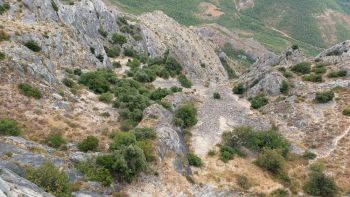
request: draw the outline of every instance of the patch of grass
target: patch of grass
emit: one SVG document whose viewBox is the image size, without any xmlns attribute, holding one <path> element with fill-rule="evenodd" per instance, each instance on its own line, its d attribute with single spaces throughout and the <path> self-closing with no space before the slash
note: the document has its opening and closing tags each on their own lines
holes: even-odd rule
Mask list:
<svg viewBox="0 0 350 197">
<path fill-rule="evenodd" d="M 113 98 L 114 98 L 113 94 L 109 92 L 108 92 L 101 94 L 99 98 L 99 101 L 109 104 L 113 102 Z"/>
<path fill-rule="evenodd" d="M 18 87 L 21 93 L 28 97 L 31 97 L 37 99 L 41 99 L 42 97 L 41 91 L 37 88 L 32 86 L 27 83 L 22 83 L 18 85 Z"/>
<path fill-rule="evenodd" d="M 242 175 L 238 175 L 236 178 L 237 183 L 242 189 L 247 190 L 251 188 L 252 187 L 252 183 L 251 182 L 246 176 Z"/>
<path fill-rule="evenodd" d="M 305 151 L 303 155 L 303 159 L 304 158 L 307 160 L 311 160 L 316 158 L 318 156 L 314 153 L 309 151 Z"/>
<path fill-rule="evenodd" d="M 10 38 L 9 34 L 4 31 L 5 30 L 0 30 L 0 42 L 4 41 L 8 41 Z"/>
<path fill-rule="evenodd" d="M 322 64 L 317 64 L 315 68 L 314 67 L 312 71 L 316 73 L 317 74 L 323 74 L 327 72 L 327 70 L 326 65 Z"/>
<path fill-rule="evenodd" d="M 19 136 L 21 134 L 21 130 L 16 121 L 12 119 L 1 119 L 0 122 L 0 134 L 2 135 Z"/>
<path fill-rule="evenodd" d="M 304 76 L 303 75 L 303 80 L 307 81 L 320 83 L 324 81 L 323 80 L 322 75 L 318 74 L 309 74 Z"/>
<path fill-rule="evenodd" d="M 90 161 L 86 162 L 83 162 L 76 165 L 75 167 L 84 174 L 87 179 L 91 181 L 97 181 L 101 183 L 102 183 L 102 185 L 107 187 L 108 186 L 113 182 L 113 178 L 108 169 L 105 168 L 97 165 L 96 164 L 94 161 Z"/>
</svg>

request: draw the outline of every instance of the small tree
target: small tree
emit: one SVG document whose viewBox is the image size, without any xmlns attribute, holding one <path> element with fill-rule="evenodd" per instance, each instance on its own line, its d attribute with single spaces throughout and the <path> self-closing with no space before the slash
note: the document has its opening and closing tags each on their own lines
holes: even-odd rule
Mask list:
<svg viewBox="0 0 350 197">
<path fill-rule="evenodd" d="M 333 179 L 332 179 L 327 176 L 322 172 L 315 172 L 315 171 L 310 173 L 310 177 L 304 187 L 304 191 L 309 194 L 315 196 L 328 197 L 332 197 L 337 196 L 339 190 L 336 184 Z"/>
<path fill-rule="evenodd" d="M 197 110 L 193 104 L 187 104 L 180 106 L 175 112 L 175 124 L 178 126 L 182 126 L 186 128 L 189 127 L 194 126 L 197 122 Z"/>
<path fill-rule="evenodd" d="M 85 152 L 92 151 L 96 151 L 98 147 L 99 143 L 99 141 L 96 137 L 92 136 L 88 136 L 88 137 L 79 143 L 78 146 L 77 146 L 80 151 Z"/>
<path fill-rule="evenodd" d="M 268 149 L 264 149 L 262 154 L 261 154 L 256 162 L 258 166 L 276 175 L 282 175 L 286 172 L 284 172 L 285 168 L 285 162 L 284 157 L 277 151 L 279 150 Z"/>
</svg>

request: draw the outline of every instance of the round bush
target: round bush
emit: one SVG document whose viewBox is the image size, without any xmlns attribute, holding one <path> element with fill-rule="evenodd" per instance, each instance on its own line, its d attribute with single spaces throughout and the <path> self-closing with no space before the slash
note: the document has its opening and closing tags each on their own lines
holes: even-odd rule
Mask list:
<svg viewBox="0 0 350 197">
<path fill-rule="evenodd" d="M 96 137 L 92 136 L 88 136 L 88 137 L 78 144 L 78 146 L 77 146 L 80 151 L 85 152 L 92 151 L 96 151 L 98 149 L 99 141 Z"/>
<path fill-rule="evenodd" d="M 3 135 L 17 136 L 21 134 L 21 130 L 18 125 L 16 121 L 11 119 L 4 119 L 0 120 L 0 134 Z"/>
</svg>

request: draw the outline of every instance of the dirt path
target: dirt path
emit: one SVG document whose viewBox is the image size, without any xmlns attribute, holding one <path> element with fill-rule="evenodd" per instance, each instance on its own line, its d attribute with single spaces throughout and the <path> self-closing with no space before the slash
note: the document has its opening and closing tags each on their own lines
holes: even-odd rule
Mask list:
<svg viewBox="0 0 350 197">
<path fill-rule="evenodd" d="M 331 153 L 332 153 L 337 149 L 339 141 L 343 139 L 344 137 L 350 133 L 350 125 L 342 134 L 336 137 L 333 141 L 331 145 L 331 148 L 327 152 L 322 155 L 320 155 L 316 158 L 318 159 L 325 158 L 331 155 Z"/>
</svg>

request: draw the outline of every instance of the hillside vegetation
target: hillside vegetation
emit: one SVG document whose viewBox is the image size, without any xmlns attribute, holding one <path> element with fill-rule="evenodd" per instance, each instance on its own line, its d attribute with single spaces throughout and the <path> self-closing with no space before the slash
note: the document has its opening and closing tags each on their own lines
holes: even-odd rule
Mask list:
<svg viewBox="0 0 350 197">
<path fill-rule="evenodd" d="M 269 49 L 275 52 L 279 52 L 293 43 L 300 45 L 309 54 L 314 55 L 322 49 L 344 40 L 350 37 L 350 16 L 346 15 L 350 13 L 350 3 L 344 0 L 310 0 L 306 1 L 298 0 L 295 1 L 283 0 L 278 1 L 274 0 L 247 1 L 244 3 L 253 2 L 253 5 L 242 8 L 238 7 L 245 2 L 238 0 L 223 0 L 217 1 L 205 0 L 193 0 L 189 1 L 181 0 L 177 1 L 165 0 L 151 0 L 147 1 L 125 0 L 110 0 L 130 12 L 137 14 L 141 14 L 148 11 L 161 10 L 179 22 L 186 25 L 194 25 L 210 23 L 214 22 L 238 33 L 243 37 L 253 37 Z"/>
</svg>

